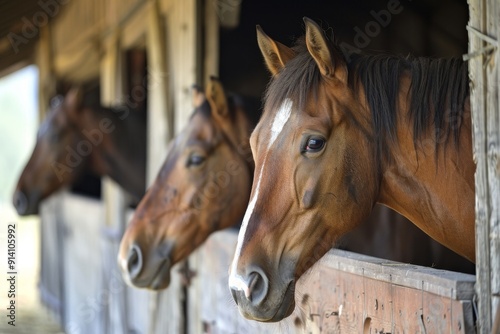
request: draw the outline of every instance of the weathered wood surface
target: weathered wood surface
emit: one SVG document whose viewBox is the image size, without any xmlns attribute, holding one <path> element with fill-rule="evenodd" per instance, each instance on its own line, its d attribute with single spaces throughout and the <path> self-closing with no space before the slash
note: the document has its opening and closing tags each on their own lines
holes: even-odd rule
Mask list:
<svg viewBox="0 0 500 334">
<path fill-rule="evenodd" d="M 61 258 L 61 254 L 63 254 L 62 241 L 64 237 L 61 218 L 60 220 L 60 207 L 59 194 L 52 196 L 43 202 L 40 208 L 41 238 L 40 279 L 39 286 L 41 302 L 49 309 L 59 323 L 62 324 L 64 320 L 64 310 L 62 302 L 63 298 L 63 268 Z"/>
<path fill-rule="evenodd" d="M 294 313 L 281 324 L 263 324 L 245 320 L 238 312 L 227 287 L 228 268 L 233 254 L 237 236 L 236 231 L 225 231 L 214 233 L 196 253 L 198 268 L 190 268 L 197 273 L 189 290 L 189 300 L 188 309 L 197 307 L 204 331 L 212 333 L 264 333 L 268 332 L 305 333 L 474 333 L 472 300 L 474 295 L 475 276 L 471 275 L 404 264 L 338 250 L 332 250 L 304 277 L 298 281 L 296 299 L 297 307 Z M 198 325 L 190 322 L 187 333 L 195 333 Z"/>
<path fill-rule="evenodd" d="M 179 275 L 172 275 L 171 288 L 160 292 L 152 292 L 127 286 L 123 281 L 116 259 L 121 235 L 119 230 L 104 224 L 104 205 L 100 201 L 63 192 L 56 195 L 42 205 L 42 255 L 40 289 L 43 303 L 49 307 L 59 320 L 66 333 L 70 334 L 91 333 L 95 334 L 130 333 L 152 334 L 169 333 L 183 333 L 184 315 L 179 295 L 183 290 Z M 129 219 L 132 213 L 130 210 L 126 213 Z M 173 267 L 174 272 L 178 272 L 178 267 Z"/>
<path fill-rule="evenodd" d="M 236 245 L 236 232 L 221 231 L 211 235 L 207 241 L 190 257 L 190 265 L 195 274 L 191 285 L 188 289 L 188 314 L 196 314 L 193 320 L 188 321 L 188 333 L 192 334 L 199 333 L 216 333 L 225 334 L 236 333 L 240 334 L 267 333 L 279 333 L 280 326 L 275 324 L 265 324 L 247 320 L 241 316 L 228 288 L 228 271 Z"/>
<path fill-rule="evenodd" d="M 500 55 L 499 51 L 500 27 L 500 5 L 498 1 L 492 0 L 481 1 L 477 0 L 469 0 L 470 16 L 469 29 L 469 53 L 473 55 L 470 61 L 469 69 L 471 81 L 471 100 L 473 127 L 474 148 L 474 158 L 477 165 L 476 170 L 476 251 L 477 285 L 479 321 L 479 333 L 491 333 L 494 315 L 498 312 L 500 297 L 500 147 L 500 108 L 499 103 Z M 500 332 L 498 327 L 493 331 Z"/>
</svg>

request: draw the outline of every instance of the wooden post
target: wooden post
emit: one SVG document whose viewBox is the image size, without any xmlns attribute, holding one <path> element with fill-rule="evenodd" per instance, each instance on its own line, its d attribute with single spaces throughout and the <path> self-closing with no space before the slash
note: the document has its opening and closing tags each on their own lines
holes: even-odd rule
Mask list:
<svg viewBox="0 0 500 334">
<path fill-rule="evenodd" d="M 103 289 L 108 292 L 111 279 L 113 274 L 119 275 L 119 271 L 116 261 L 116 255 L 118 250 L 119 238 L 122 234 L 126 225 L 126 216 L 127 200 L 128 194 L 116 183 L 108 177 L 102 177 L 102 189 L 104 204 L 105 226 L 102 227 L 103 235 L 104 270 L 102 271 L 105 277 Z M 123 96 L 123 73 L 122 66 L 123 58 L 120 46 L 120 33 L 117 29 L 108 39 L 104 41 L 104 55 L 101 62 L 101 104 L 108 107 L 113 107 L 119 104 Z M 118 332 L 127 330 L 127 325 L 122 316 L 126 314 L 125 307 L 126 296 L 123 294 L 116 293 L 110 295 L 109 306 L 109 318 L 107 321 L 108 331 L 112 330 Z M 124 282 L 120 282 L 122 291 L 125 290 Z"/>
<path fill-rule="evenodd" d="M 494 0 L 469 0 L 470 16 L 469 29 L 469 49 L 470 61 L 469 68 L 471 83 L 471 107 L 473 127 L 474 157 L 476 164 L 476 264 L 477 273 L 476 290 L 478 298 L 478 333 L 492 333 L 493 317 L 498 311 L 500 296 L 500 147 L 499 72 L 500 58 L 498 48 L 498 42 L 500 35 L 500 4 Z"/>
<path fill-rule="evenodd" d="M 164 28 L 159 14 L 160 10 L 157 0 L 149 0 L 147 35 L 148 79 L 148 137 L 147 141 L 148 153 L 147 170 L 146 175 L 147 185 L 150 185 L 155 179 L 167 152 L 167 145 L 173 135 L 173 118 L 168 96 L 169 90 L 168 86 L 169 80 L 167 69 L 167 60 Z"/>
<path fill-rule="evenodd" d="M 203 20 L 200 24 L 204 26 L 204 39 L 202 42 L 204 53 L 199 61 L 203 62 L 203 71 L 202 78 L 204 87 L 209 81 L 210 76 L 219 76 L 219 30 L 220 24 L 219 20 L 217 3 L 211 0 L 203 1 L 203 7 L 200 13 L 204 15 L 199 19 Z M 187 310 L 188 321 L 186 330 L 188 334 L 193 334 L 202 333 L 210 330 L 203 327 L 202 308 L 201 297 L 215 292 L 206 290 L 206 281 L 194 278 L 191 285 L 187 290 L 187 301 L 188 305 Z M 207 257 L 203 251 L 197 250 L 188 258 L 189 269 L 201 275 L 199 269 L 203 267 L 204 261 L 207 261 Z"/>
<path fill-rule="evenodd" d="M 205 6 L 204 11 L 205 20 L 204 24 L 205 30 L 204 42 L 205 50 L 203 57 L 204 67 L 203 82 L 204 86 L 208 83 L 210 76 L 218 76 L 219 74 L 219 19 L 217 15 L 217 7 L 210 1 L 204 1 Z"/>
<path fill-rule="evenodd" d="M 106 46 L 105 54 L 102 61 L 101 68 L 101 104 L 108 107 L 116 106 L 121 99 L 123 90 L 122 84 L 123 74 L 121 63 L 122 59 L 119 44 L 119 34 L 117 31 L 110 39 Z M 103 179 L 103 190 L 106 209 L 106 218 L 105 220 L 107 225 L 116 227 L 123 226 L 126 205 L 125 202 L 125 195 L 122 189 L 113 181 L 107 177 Z"/>
<path fill-rule="evenodd" d="M 197 53 L 197 43 L 198 21 L 196 8 L 199 3 L 199 0 L 174 0 L 168 14 L 168 33 L 169 67 L 176 70 L 169 72 L 173 84 L 172 91 L 174 95 L 175 124 L 174 128 L 176 132 L 183 128 L 186 123 L 187 123 L 193 109 L 191 95 L 191 88 L 193 84 L 200 83 L 201 78 L 197 77 L 200 74 Z"/>
<path fill-rule="evenodd" d="M 167 43 L 164 21 L 162 19 L 160 7 L 157 0 L 149 0 L 147 33 L 146 34 L 148 65 L 148 157 L 146 180 L 149 185 L 154 181 L 167 154 L 167 146 L 174 133 L 174 113 L 169 94 L 169 84 L 171 73 L 168 66 L 171 53 L 178 47 L 172 44 L 172 50 L 166 47 Z M 160 292 L 150 292 L 149 312 L 150 316 L 150 327 L 147 332 L 151 334 L 164 333 L 184 333 L 184 317 L 182 303 L 184 298 L 182 286 L 177 274 L 177 267 L 173 267 L 172 272 L 172 277 L 169 288 Z M 182 75 L 182 70 L 176 63 L 175 70 L 176 75 Z"/>
</svg>

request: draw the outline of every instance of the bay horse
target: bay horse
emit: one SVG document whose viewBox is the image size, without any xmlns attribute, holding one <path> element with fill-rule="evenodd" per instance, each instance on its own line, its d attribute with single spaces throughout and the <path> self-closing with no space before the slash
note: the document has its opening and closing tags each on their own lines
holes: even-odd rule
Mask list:
<svg viewBox="0 0 500 334">
<path fill-rule="evenodd" d="M 187 125 L 174 139 L 162 168 L 153 184 L 139 205 L 125 234 L 122 238 L 118 260 L 125 280 L 129 283 L 141 288 L 160 289 L 168 287 L 170 279 L 170 268 L 176 263 L 184 259 L 192 252 L 212 233 L 222 228 L 238 225 L 243 217 L 250 194 L 254 165 L 248 143 L 250 135 L 260 117 L 260 102 L 227 94 L 218 79 L 213 78 L 205 93 L 194 86 L 194 110 Z M 397 261 L 430 266 L 434 264 L 442 268 L 464 271 L 471 270 L 460 257 L 439 244 L 433 246 L 432 240 L 398 214 L 387 208 L 379 206 L 360 228 L 352 232 L 345 241 L 338 245 L 345 249 Z M 423 247 L 423 251 L 415 251 L 415 247 Z"/>
<path fill-rule="evenodd" d="M 20 216 L 38 214 L 40 202 L 61 188 L 71 185 L 87 170 L 99 176 L 108 175 L 138 200 L 142 197 L 145 191 L 146 131 L 146 111 L 132 110 L 125 106 L 117 108 L 108 108 L 85 101 L 92 100 L 93 91 L 84 93 L 82 89 L 78 87 L 70 90 L 64 97 L 58 96 L 53 99 L 49 111 L 39 127 L 36 144 L 31 156 L 20 176 L 13 197 L 13 204 Z"/>
<path fill-rule="evenodd" d="M 260 115 L 257 106 L 251 107 L 251 101 L 245 101 L 237 96 L 227 95 L 218 79 L 211 78 L 204 94 L 200 89 L 195 89 L 194 99 L 195 109 L 185 127 L 170 143 L 166 159 L 156 179 L 139 204 L 121 241 L 118 259 L 125 281 L 135 286 L 154 290 L 167 288 L 170 282 L 170 269 L 176 263 L 184 259 L 202 243 L 215 231 L 237 224 L 241 219 L 247 205 L 251 187 L 251 178 L 253 174 L 253 162 L 248 145 L 248 139 Z"/>
<path fill-rule="evenodd" d="M 304 18 L 306 34 L 292 49 L 273 40 L 257 26 L 257 40 L 267 66 L 273 76 L 265 94 L 264 112 L 250 140 L 255 166 L 254 181 L 249 203 L 239 233 L 237 247 L 230 269 L 229 287 L 242 315 L 250 319 L 267 322 L 279 321 L 292 313 L 295 305 L 294 294 L 296 281 L 333 246 L 338 239 L 366 219 L 377 202 L 396 210 L 433 238 L 471 261 L 475 260 L 474 202 L 475 194 L 474 178 L 475 166 L 472 157 L 471 128 L 467 65 L 462 60 L 450 59 L 405 58 L 385 55 L 344 55 L 337 43 L 327 38 L 321 28 L 310 19 Z"/>
</svg>

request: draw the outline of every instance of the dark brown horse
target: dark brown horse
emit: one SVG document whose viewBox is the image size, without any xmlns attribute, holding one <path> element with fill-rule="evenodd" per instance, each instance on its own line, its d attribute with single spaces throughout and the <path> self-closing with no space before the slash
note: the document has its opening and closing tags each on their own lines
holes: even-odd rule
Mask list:
<svg viewBox="0 0 500 334">
<path fill-rule="evenodd" d="M 249 135 L 260 115 L 256 101 L 245 100 L 245 104 L 235 96 L 226 97 L 223 88 L 217 80 L 213 79 L 206 94 L 195 89 L 195 109 L 186 128 L 176 136 L 163 166 L 156 180 L 139 206 L 122 241 L 119 260 L 125 279 L 136 286 L 157 289 L 167 287 L 170 279 L 169 272 L 171 266 L 185 258 L 212 233 L 219 229 L 238 224 L 243 217 L 251 188 L 249 181 L 253 176 L 254 165 L 248 146 Z M 402 217 L 388 208 L 380 206 L 359 229 L 350 234 L 340 246 L 345 249 L 388 259 L 410 263 L 459 270 L 470 270 L 462 258 L 438 244 L 432 247 L 432 240 Z M 230 111 L 227 116 L 221 117 L 218 109 Z M 415 251 L 419 247 L 425 251 Z"/>
<path fill-rule="evenodd" d="M 39 127 L 36 145 L 32 154 L 19 179 L 13 198 L 13 203 L 19 215 L 37 214 L 40 202 L 59 189 L 72 184 L 87 170 L 100 176 L 108 175 L 130 193 L 138 199 L 142 197 L 145 191 L 146 131 L 145 111 L 130 110 L 126 107 L 115 109 L 111 109 L 93 105 L 86 105 L 86 97 L 80 88 L 73 88 L 64 98 L 60 96 L 55 98 L 47 115 Z"/>
<path fill-rule="evenodd" d="M 328 40 L 317 24 L 306 18 L 306 36 L 292 49 L 272 40 L 258 28 L 258 43 L 273 77 L 266 94 L 264 113 L 250 140 L 256 167 L 251 197 L 239 234 L 237 249 L 230 269 L 229 286 L 240 311 L 245 317 L 261 321 L 278 321 L 291 314 L 294 308 L 295 282 L 345 234 L 366 219 L 377 202 L 395 209 L 436 240 L 472 261 L 475 257 L 474 220 L 474 179 L 475 165 L 472 158 L 470 109 L 468 95 L 468 67 L 460 60 L 452 60 L 353 55 L 347 60 L 335 43 Z"/>
</svg>

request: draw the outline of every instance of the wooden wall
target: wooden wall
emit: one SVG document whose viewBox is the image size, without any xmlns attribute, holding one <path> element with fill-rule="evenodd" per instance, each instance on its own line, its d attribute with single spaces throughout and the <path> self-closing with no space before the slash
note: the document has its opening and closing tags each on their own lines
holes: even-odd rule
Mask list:
<svg viewBox="0 0 500 334">
<path fill-rule="evenodd" d="M 194 269 L 196 274 L 189 289 L 189 312 L 188 333 L 235 333 L 473 333 L 475 327 L 473 304 L 475 276 L 471 275 L 394 262 L 339 250 L 332 250 L 298 281 L 296 293 L 297 308 L 290 317 L 277 324 L 267 324 L 247 320 L 242 317 L 233 301 L 228 288 L 228 271 L 237 240 L 237 230 L 227 230 L 214 233 L 196 253 L 203 258 Z"/>
</svg>

